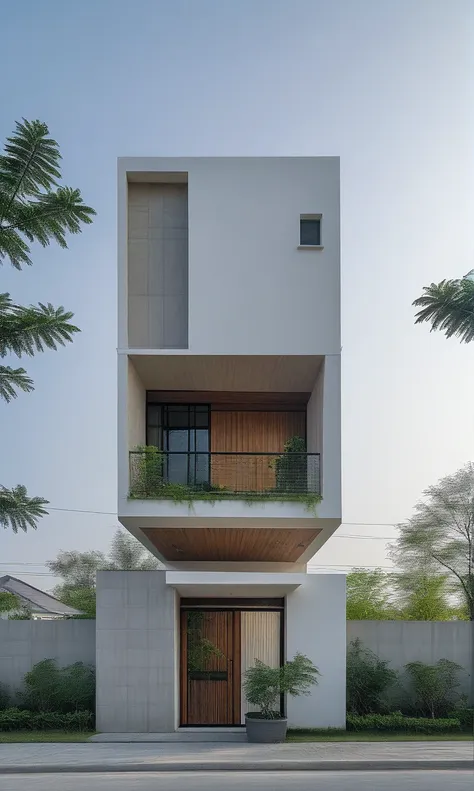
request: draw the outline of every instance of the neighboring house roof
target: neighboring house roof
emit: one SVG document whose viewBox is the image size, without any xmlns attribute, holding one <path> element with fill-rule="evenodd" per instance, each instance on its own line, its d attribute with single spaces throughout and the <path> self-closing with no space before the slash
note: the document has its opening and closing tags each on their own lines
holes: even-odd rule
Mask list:
<svg viewBox="0 0 474 791">
<path fill-rule="evenodd" d="M 0 578 L 0 590 L 14 594 L 30 607 L 36 611 L 66 616 L 81 615 L 81 611 L 64 604 L 51 595 L 34 587 L 23 581 L 11 576 L 7 575 Z"/>
</svg>

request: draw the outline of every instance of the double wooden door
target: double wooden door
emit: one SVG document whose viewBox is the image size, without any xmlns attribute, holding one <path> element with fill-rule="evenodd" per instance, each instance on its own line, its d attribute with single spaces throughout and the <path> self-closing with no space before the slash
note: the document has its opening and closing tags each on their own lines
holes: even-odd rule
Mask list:
<svg viewBox="0 0 474 791">
<path fill-rule="evenodd" d="M 181 725 L 219 726 L 240 725 L 241 718 L 241 613 L 236 611 L 182 610 L 181 615 L 181 655 L 180 659 L 181 695 Z"/>
</svg>

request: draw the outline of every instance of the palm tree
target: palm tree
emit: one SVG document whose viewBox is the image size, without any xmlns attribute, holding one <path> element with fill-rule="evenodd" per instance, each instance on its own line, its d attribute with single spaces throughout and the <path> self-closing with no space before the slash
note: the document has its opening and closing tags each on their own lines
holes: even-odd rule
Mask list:
<svg viewBox="0 0 474 791">
<path fill-rule="evenodd" d="M 470 343 L 474 338 L 474 270 L 471 271 L 461 279 L 443 280 L 437 284 L 433 283 L 429 286 L 423 288 L 423 294 L 413 302 L 413 306 L 421 308 L 416 314 L 416 323 L 431 322 L 431 330 L 441 330 L 449 338 L 454 335 L 460 338 L 461 342 Z"/>
<path fill-rule="evenodd" d="M 16 123 L 16 130 L 7 140 L 3 153 L 0 157 L 0 264 L 7 259 L 16 270 L 32 263 L 30 256 L 30 243 L 39 242 L 44 248 L 54 241 L 61 247 L 67 248 L 66 233 L 79 234 L 82 225 L 91 223 L 95 210 L 84 204 L 79 190 L 59 185 L 61 156 L 57 142 L 49 137 L 48 127 L 42 122 L 24 120 Z M 46 348 L 56 350 L 58 346 L 70 342 L 79 329 L 70 322 L 74 315 L 62 307 L 55 308 L 50 304 L 22 306 L 14 302 L 7 292 L 0 295 L 0 358 L 12 353 L 15 357 L 32 356 Z M 0 485 L 0 527 L 11 527 L 14 532 L 36 526 L 38 518 L 46 513 L 47 500 L 40 497 L 30 497 L 25 487 L 18 485 L 10 489 Z M 0 398 L 7 403 L 18 396 L 18 391 L 31 392 L 34 388 L 33 382 L 23 367 L 14 368 L 0 365 Z"/>
</svg>

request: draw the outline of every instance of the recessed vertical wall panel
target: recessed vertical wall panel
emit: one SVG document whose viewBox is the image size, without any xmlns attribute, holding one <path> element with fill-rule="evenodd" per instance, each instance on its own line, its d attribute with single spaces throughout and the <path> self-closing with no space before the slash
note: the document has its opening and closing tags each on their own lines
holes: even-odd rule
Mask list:
<svg viewBox="0 0 474 791">
<path fill-rule="evenodd" d="M 146 183 L 129 183 L 128 188 L 128 344 L 130 348 L 188 348 L 188 184 Z"/>
<path fill-rule="evenodd" d="M 269 612 L 243 611 L 241 615 L 241 671 L 243 684 L 246 671 L 255 664 L 255 659 L 258 659 L 271 667 L 279 667 L 281 660 L 281 638 L 280 626 L 281 612 Z M 255 705 L 249 704 L 242 688 L 242 703 L 241 707 L 242 723 L 245 723 L 245 714 L 251 710 L 258 710 Z"/>
</svg>

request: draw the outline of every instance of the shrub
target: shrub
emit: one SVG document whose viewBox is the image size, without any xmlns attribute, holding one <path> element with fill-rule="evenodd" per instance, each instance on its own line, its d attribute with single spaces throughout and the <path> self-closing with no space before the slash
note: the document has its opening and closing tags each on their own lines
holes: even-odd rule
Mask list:
<svg viewBox="0 0 474 791">
<path fill-rule="evenodd" d="M 463 707 L 448 713 L 448 718 L 456 718 L 460 721 L 461 729 L 465 732 L 473 733 L 474 729 L 474 708 Z"/>
<path fill-rule="evenodd" d="M 35 712 L 14 708 L 11 708 L 0 711 L 0 731 L 35 730 L 89 731 L 94 729 L 94 714 L 90 711 L 78 711 L 67 713 L 63 713 L 54 711 L 48 712 Z"/>
<path fill-rule="evenodd" d="M 95 702 L 95 669 L 91 666 L 78 662 L 63 668 L 59 668 L 53 659 L 45 659 L 35 665 L 25 676 L 25 688 L 19 695 L 22 707 L 34 712 L 58 712 L 64 714 L 80 711 L 93 711 Z"/>
<path fill-rule="evenodd" d="M 433 718 L 445 716 L 455 706 L 456 702 L 460 700 L 460 696 L 456 689 L 459 687 L 458 672 L 463 669 L 457 664 L 447 659 L 440 659 L 436 664 L 430 665 L 417 661 L 408 663 L 405 668 L 410 680 L 414 698 L 414 705 L 417 712 L 424 716 L 429 716 Z"/>
<path fill-rule="evenodd" d="M 455 718 L 447 718 L 433 719 L 425 718 L 407 717 L 398 712 L 386 715 L 376 714 L 361 716 L 353 714 L 348 714 L 346 723 L 348 731 L 369 731 L 392 732 L 414 733 L 427 734 L 457 732 L 461 731 L 461 725 L 459 719 Z"/>
<path fill-rule="evenodd" d="M 318 683 L 319 672 L 308 657 L 297 652 L 293 660 L 285 662 L 282 667 L 271 667 L 259 660 L 255 660 L 255 665 L 246 671 L 243 688 L 248 702 L 259 707 L 259 711 L 252 714 L 267 719 L 275 719 L 281 716 L 277 708 L 281 694 L 287 694 L 294 697 L 309 694 L 312 686 Z"/>
<path fill-rule="evenodd" d="M 10 694 L 8 689 L 5 685 L 0 683 L 0 710 L 4 710 L 9 706 L 10 700 Z"/>
<path fill-rule="evenodd" d="M 350 643 L 347 654 L 347 670 L 346 683 L 347 709 L 350 713 L 360 715 L 371 713 L 379 713 L 387 709 L 384 696 L 388 688 L 396 682 L 398 677 L 397 673 L 389 667 L 388 661 L 382 660 L 371 651 L 363 646 L 360 640 L 356 639 Z"/>
</svg>

